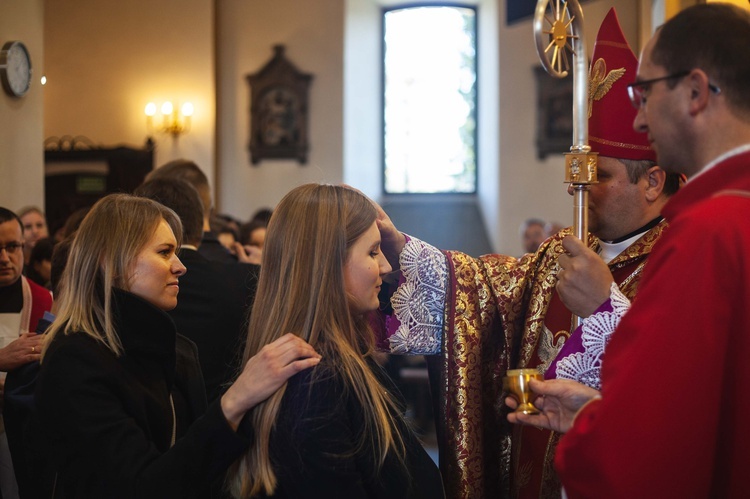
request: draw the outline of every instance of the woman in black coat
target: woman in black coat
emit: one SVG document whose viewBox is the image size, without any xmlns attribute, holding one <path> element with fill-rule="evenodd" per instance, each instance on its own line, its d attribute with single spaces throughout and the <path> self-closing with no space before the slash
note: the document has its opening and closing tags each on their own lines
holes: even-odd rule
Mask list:
<svg viewBox="0 0 750 499">
<path fill-rule="evenodd" d="M 62 281 L 57 319 L 48 332 L 35 394 L 39 427 L 57 474 L 55 497 L 160 498 L 208 497 L 212 481 L 221 477 L 226 469 L 251 443 L 252 435 L 236 432 L 246 412 L 276 390 L 289 376 L 318 363 L 319 357 L 309 345 L 289 334 L 246 363 L 242 373 L 220 398 L 207 408 L 195 345 L 176 333 L 174 324 L 165 311 L 176 307 L 179 277 L 187 271 L 175 254 L 182 231 L 178 217 L 172 211 L 150 200 L 124 195 L 110 195 L 96 204 L 83 222 L 72 245 Z"/>
<path fill-rule="evenodd" d="M 378 298 L 383 276 L 392 269 L 380 250 L 380 234 L 376 222 L 377 212 L 369 199 L 359 192 L 341 186 L 310 184 L 295 188 L 282 199 L 271 218 L 264 247 L 262 269 L 247 338 L 246 359 L 290 331 L 309 342 L 324 358 L 316 367 L 295 376 L 253 411 L 252 424 L 256 437 L 249 451 L 230 470 L 232 490 L 237 497 L 318 498 L 381 498 L 438 499 L 444 496 L 440 472 L 403 418 L 404 407 L 394 385 L 372 358 L 374 340 L 367 317 L 380 306 Z"/>
</svg>

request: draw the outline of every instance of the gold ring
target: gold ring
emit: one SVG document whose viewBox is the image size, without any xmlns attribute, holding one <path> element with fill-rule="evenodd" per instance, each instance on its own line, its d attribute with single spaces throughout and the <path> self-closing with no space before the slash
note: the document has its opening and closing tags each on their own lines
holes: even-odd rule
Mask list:
<svg viewBox="0 0 750 499">
<path fill-rule="evenodd" d="M 35 346 L 33 346 L 31 347 L 32 353 L 34 353 L 36 352 Z"/>
</svg>

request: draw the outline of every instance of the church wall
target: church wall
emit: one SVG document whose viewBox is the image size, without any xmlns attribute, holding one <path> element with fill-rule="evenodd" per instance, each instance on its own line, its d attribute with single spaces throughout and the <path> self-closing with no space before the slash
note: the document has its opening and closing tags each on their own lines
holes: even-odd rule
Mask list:
<svg viewBox="0 0 750 499">
<path fill-rule="evenodd" d="M 288 190 L 302 183 L 309 182 L 340 183 L 343 179 L 343 66 L 344 0 L 317 0 L 313 2 L 289 0 L 255 0 L 251 2 L 218 1 L 218 130 L 218 209 L 246 219 L 258 208 L 275 205 Z M 286 56 L 301 72 L 314 74 L 310 89 L 309 136 L 310 147 L 307 164 L 302 166 L 295 160 L 263 160 L 256 166 L 251 166 L 249 149 L 250 105 L 250 89 L 244 77 L 261 69 L 273 56 L 272 45 L 286 45 Z"/>
<path fill-rule="evenodd" d="M 180 157 L 187 157 L 197 162 L 210 178 L 214 178 L 215 136 L 213 5 L 212 0 L 77 0 L 73 2 L 45 0 L 45 40 L 47 84 L 45 88 L 44 115 L 44 136 L 83 135 L 97 144 L 108 146 L 123 144 L 139 147 L 145 143 L 148 133 L 144 108 L 148 102 L 161 103 L 168 100 L 176 104 L 191 102 L 195 108 L 190 131 L 177 139 L 162 133 L 153 133 L 156 143 L 155 166 Z M 154 121 L 160 123 L 160 113 Z"/>
<path fill-rule="evenodd" d="M 39 77 L 44 66 L 43 21 L 43 0 L 10 0 L 3 3 L 2 15 L 0 15 L 0 46 L 10 40 L 19 40 L 25 44 L 30 54 L 32 65 L 32 83 L 28 92 L 22 98 L 13 98 L 0 89 L 0 205 L 15 211 L 25 205 L 36 205 L 43 207 L 44 200 L 43 181 L 43 157 L 41 145 L 43 140 L 42 122 L 43 110 L 43 89 L 39 82 Z"/>
<path fill-rule="evenodd" d="M 291 0 L 239 2 L 231 0 L 172 0 L 120 2 L 81 0 L 74 3 L 45 0 L 48 87 L 44 91 L 44 136 L 69 134 L 89 136 L 94 142 L 142 144 L 146 136 L 143 107 L 149 100 L 191 100 L 197 105 L 192 130 L 177 141 L 161 136 L 157 146 L 157 165 L 175 157 L 193 158 L 210 174 L 218 209 L 244 219 L 261 206 L 273 206 L 291 188 L 306 181 L 350 182 L 376 198 L 380 193 L 379 41 L 361 42 L 379 34 L 379 9 L 384 0 L 320 0 L 305 2 Z M 491 11 L 496 32 L 480 23 L 480 117 L 485 127 L 480 136 L 480 184 L 477 196 L 494 251 L 520 254 L 518 225 L 531 216 L 572 224 L 572 201 L 565 191 L 561 156 L 537 160 L 535 146 L 536 93 L 532 67 L 538 65 L 529 19 L 506 27 L 504 5 L 484 0 L 478 2 L 485 15 Z M 288 58 L 303 71 L 313 74 L 310 104 L 310 152 L 305 167 L 293 160 L 266 160 L 252 167 L 249 153 L 250 97 L 245 76 L 260 69 L 271 57 L 273 44 L 286 44 Z M 584 1 L 589 54 L 596 31 L 609 7 L 616 5 L 628 40 L 638 40 L 638 0 Z M 361 43 L 354 50 L 350 40 L 359 37 Z"/>
</svg>

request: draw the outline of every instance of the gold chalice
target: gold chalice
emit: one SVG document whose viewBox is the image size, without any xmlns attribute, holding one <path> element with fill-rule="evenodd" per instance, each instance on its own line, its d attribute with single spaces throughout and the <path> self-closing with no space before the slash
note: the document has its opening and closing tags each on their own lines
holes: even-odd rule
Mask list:
<svg viewBox="0 0 750 499">
<path fill-rule="evenodd" d="M 540 411 L 532 404 L 537 396 L 529 387 L 529 379 L 543 380 L 543 375 L 536 369 L 525 368 L 527 369 L 520 369 L 508 370 L 503 380 L 503 387 L 519 404 L 515 412 L 519 412 L 525 414 L 538 414 Z"/>
</svg>

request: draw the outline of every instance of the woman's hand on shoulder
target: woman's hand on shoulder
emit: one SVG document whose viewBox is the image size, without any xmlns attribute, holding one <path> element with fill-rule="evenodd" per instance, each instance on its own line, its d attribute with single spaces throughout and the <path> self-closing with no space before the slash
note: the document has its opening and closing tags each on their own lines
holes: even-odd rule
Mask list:
<svg viewBox="0 0 750 499">
<path fill-rule="evenodd" d="M 289 333 L 262 348 L 256 355 L 249 359 L 240 375 L 221 398 L 221 405 L 224 415 L 232 427 L 236 429 L 245 413 L 253 407 L 272 395 L 277 390 L 293 375 L 301 371 L 317 365 L 320 361 L 321 357 L 308 343 L 292 333 Z"/>
</svg>

